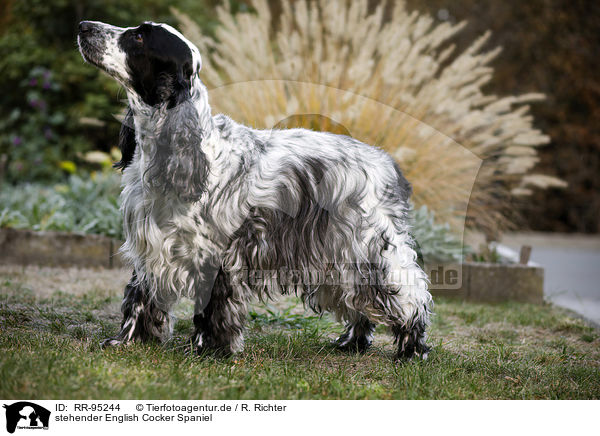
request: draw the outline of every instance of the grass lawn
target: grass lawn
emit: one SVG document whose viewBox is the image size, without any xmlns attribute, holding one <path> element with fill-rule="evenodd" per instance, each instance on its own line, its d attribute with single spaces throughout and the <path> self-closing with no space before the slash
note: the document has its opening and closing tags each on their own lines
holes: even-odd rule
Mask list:
<svg viewBox="0 0 600 436">
<path fill-rule="evenodd" d="M 119 308 L 122 289 L 129 277 L 127 270 L 87 270 L 0 266 L 0 397 L 10 399 L 133 399 L 137 398 L 168 399 L 538 399 L 600 398 L 600 333 L 584 322 L 555 307 L 510 303 L 493 305 L 475 304 L 437 298 L 430 340 L 433 350 L 428 360 L 403 363 L 394 362 L 392 340 L 384 328 L 378 328 L 374 346 L 365 355 L 349 355 L 338 351 L 329 344 L 343 329 L 328 317 L 320 318 L 305 312 L 298 298 L 287 297 L 269 307 L 257 303 L 251 310 L 245 351 L 231 359 L 199 358 L 186 354 L 186 339 L 192 330 L 190 302 L 182 302 L 176 309 L 177 320 L 173 342 L 163 345 L 134 344 L 126 347 L 104 350 L 99 347 L 100 340 L 117 332 L 120 319 Z"/>
</svg>

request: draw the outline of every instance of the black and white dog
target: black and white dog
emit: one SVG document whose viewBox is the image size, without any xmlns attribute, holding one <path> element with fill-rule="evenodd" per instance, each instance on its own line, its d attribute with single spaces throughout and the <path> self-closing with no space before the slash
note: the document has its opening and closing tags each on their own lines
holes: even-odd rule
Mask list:
<svg viewBox="0 0 600 436">
<path fill-rule="evenodd" d="M 427 356 L 426 330 L 432 302 L 425 272 L 416 264 L 416 255 L 407 225 L 408 199 L 412 189 L 391 157 L 381 150 L 345 136 L 299 129 L 279 130 L 256 130 L 240 125 L 223 115 L 212 116 L 206 89 L 199 77 L 201 59 L 198 49 L 171 26 L 147 22 L 134 28 L 120 28 L 98 22 L 84 21 L 79 24 L 78 45 L 85 60 L 108 73 L 126 88 L 129 106 L 120 139 L 123 159 L 115 165 L 123 170 L 122 208 L 126 241 L 121 250 L 135 270 L 122 301 L 123 320 L 120 333 L 103 344 L 112 345 L 138 340 L 167 339 L 171 332 L 170 308 L 181 295 L 195 299 L 193 346 L 199 353 L 209 349 L 231 354 L 242 349 L 248 302 L 253 294 L 270 297 L 278 293 L 299 292 L 307 305 L 318 312 L 330 311 L 347 324 L 347 331 L 336 341 L 340 348 L 361 351 L 370 346 L 376 322 L 390 326 L 398 344 L 398 357 Z"/>
</svg>

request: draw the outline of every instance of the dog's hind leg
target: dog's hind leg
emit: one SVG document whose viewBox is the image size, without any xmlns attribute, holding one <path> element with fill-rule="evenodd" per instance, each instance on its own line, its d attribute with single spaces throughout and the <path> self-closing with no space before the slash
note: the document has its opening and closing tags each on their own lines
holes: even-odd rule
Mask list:
<svg viewBox="0 0 600 436">
<path fill-rule="evenodd" d="M 426 359 L 430 350 L 426 343 L 426 329 L 429 323 L 430 312 L 433 304 L 427 285 L 426 275 L 418 265 L 414 265 L 403 270 L 400 285 L 396 283 L 386 288 L 390 290 L 385 306 L 392 332 L 398 347 L 396 357 L 400 359 L 410 359 L 416 356 Z"/>
<path fill-rule="evenodd" d="M 421 289 L 418 284 L 415 285 L 402 285 L 399 290 L 397 286 L 373 286 L 370 292 L 361 291 L 369 296 L 370 301 L 364 301 L 364 310 L 369 316 L 362 315 L 348 324 L 346 332 L 337 341 L 338 346 L 343 349 L 363 351 L 371 344 L 376 322 L 380 322 L 390 327 L 398 348 L 396 357 L 400 359 L 411 359 L 416 355 L 426 360 L 430 349 L 426 344 L 426 329 L 429 322 L 431 299 L 426 287 Z"/>
<path fill-rule="evenodd" d="M 354 312 L 349 316 L 350 320 L 347 322 L 345 332 L 334 342 L 340 350 L 346 351 L 364 353 L 371 345 L 375 328 L 375 324 L 362 314 L 358 312 Z"/>
<path fill-rule="evenodd" d="M 366 315 L 358 310 L 353 306 L 348 304 L 344 297 L 349 292 L 343 290 L 342 286 L 319 286 L 316 290 L 303 294 L 302 296 L 306 305 L 310 307 L 317 313 L 321 313 L 324 311 L 332 312 L 339 321 L 345 321 L 345 332 L 336 339 L 334 343 L 340 350 L 348 352 L 356 352 L 363 353 L 371 346 L 376 323 L 371 321 Z M 353 294 L 355 293 L 355 288 L 352 286 L 347 289 Z"/>
<path fill-rule="evenodd" d="M 169 338 L 172 328 L 170 315 L 163 305 L 159 305 L 152 297 L 149 291 L 143 284 L 138 281 L 136 273 L 134 271 L 131 279 L 125 288 L 123 301 L 121 307 L 121 311 L 123 315 L 120 332 L 115 336 L 107 339 L 102 342 L 102 347 L 115 346 L 115 345 L 124 344 L 134 341 L 139 341 L 144 342 L 154 340 L 163 342 Z"/>
<path fill-rule="evenodd" d="M 402 359 L 411 359 L 416 355 L 420 356 L 423 360 L 427 359 L 430 348 L 426 343 L 426 335 L 425 331 L 426 327 L 426 322 L 421 319 L 415 319 L 411 322 L 406 324 L 397 324 L 392 327 L 392 332 L 395 338 L 395 343 L 398 345 L 397 358 Z"/>
<path fill-rule="evenodd" d="M 248 292 L 245 286 L 237 281 L 233 284 L 230 276 L 220 268 L 216 276 L 208 304 L 204 306 L 197 298 L 194 319 L 195 332 L 191 340 L 196 353 L 200 355 L 206 352 L 215 352 L 221 355 L 230 355 L 242 350 L 244 341 L 243 337 L 247 314 L 247 306 Z"/>
</svg>

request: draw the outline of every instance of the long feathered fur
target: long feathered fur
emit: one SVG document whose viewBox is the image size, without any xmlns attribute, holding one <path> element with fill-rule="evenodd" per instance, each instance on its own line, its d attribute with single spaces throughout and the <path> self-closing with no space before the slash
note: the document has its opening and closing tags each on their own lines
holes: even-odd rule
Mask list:
<svg viewBox="0 0 600 436">
<path fill-rule="evenodd" d="M 195 299 L 194 342 L 198 350 L 213 348 L 233 353 L 242 349 L 246 304 L 252 294 L 268 298 L 280 293 L 299 292 L 308 306 L 319 312 L 330 311 L 349 326 L 338 342 L 339 347 L 363 349 L 370 345 L 375 322 L 391 326 L 399 345 L 399 355 L 409 357 L 416 353 L 426 357 L 425 332 L 432 302 L 425 273 L 419 268 L 406 220 L 409 207 L 410 186 L 391 157 L 381 150 L 345 136 L 299 129 L 281 130 L 257 130 L 236 123 L 224 115 L 212 116 L 205 87 L 194 70 L 184 98 L 175 98 L 163 89 L 163 103 L 151 107 L 129 86 L 130 119 L 135 129 L 122 132 L 123 159 L 115 165 L 123 169 L 122 207 L 126 242 L 120 250 L 135 270 L 128 291 L 147 306 L 138 307 L 125 297 L 123 328 L 118 337 L 108 340 L 111 344 L 135 339 L 142 317 L 155 317 L 143 308 L 148 307 L 160 314 L 159 325 L 167 325 L 170 306 L 182 295 Z M 164 340 L 163 328 L 153 335 Z M 111 26 L 106 35 L 118 34 Z M 191 52 L 195 58 L 197 49 L 190 44 Z"/>
</svg>

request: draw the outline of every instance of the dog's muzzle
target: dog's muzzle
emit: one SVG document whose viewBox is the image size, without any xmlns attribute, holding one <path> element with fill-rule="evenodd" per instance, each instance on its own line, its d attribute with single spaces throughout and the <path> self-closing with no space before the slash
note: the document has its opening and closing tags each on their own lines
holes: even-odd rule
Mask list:
<svg viewBox="0 0 600 436">
<path fill-rule="evenodd" d="M 94 24 L 92 22 L 88 21 L 83 21 L 81 22 L 80 22 L 78 27 L 80 35 L 81 34 L 83 34 L 91 32 L 94 28 Z"/>
<path fill-rule="evenodd" d="M 77 40 L 80 51 L 84 59 L 88 62 L 102 69 L 106 69 L 102 62 L 106 49 L 106 38 L 110 36 L 110 32 L 103 23 L 88 21 L 83 21 L 79 23 Z"/>
</svg>

